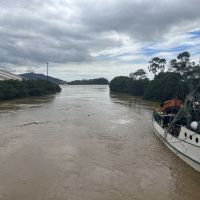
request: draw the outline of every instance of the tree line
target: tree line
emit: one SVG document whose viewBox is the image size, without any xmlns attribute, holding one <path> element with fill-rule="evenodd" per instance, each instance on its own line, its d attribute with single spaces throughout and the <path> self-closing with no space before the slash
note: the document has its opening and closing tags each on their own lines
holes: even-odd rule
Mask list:
<svg viewBox="0 0 200 200">
<path fill-rule="evenodd" d="M 6 80 L 4 81 L 0 81 L 0 100 L 8 100 L 25 97 L 34 96 L 40 96 L 49 94 L 53 94 L 61 91 L 61 89 L 59 85 L 55 83 L 45 80 L 25 80 L 21 81 L 15 80 Z"/>
<path fill-rule="evenodd" d="M 94 79 L 90 79 L 76 80 L 69 82 L 66 84 L 73 85 L 108 85 L 109 83 L 109 81 L 105 78 L 98 78 Z"/>
<path fill-rule="evenodd" d="M 200 77 L 200 63 L 196 63 L 190 60 L 190 53 L 186 51 L 179 54 L 176 59 L 173 59 L 167 64 L 166 59 L 157 57 L 152 58 L 149 62 L 148 71 L 154 75 L 153 81 L 147 78 L 147 73 L 144 69 L 140 69 L 135 72 L 129 74 L 129 77 L 123 76 L 115 77 L 110 83 L 110 90 L 114 92 L 118 92 L 127 93 L 132 95 L 136 95 L 143 96 L 143 98 L 150 100 L 163 101 L 173 98 L 177 97 L 183 100 L 188 93 L 196 88 L 199 83 Z"/>
</svg>

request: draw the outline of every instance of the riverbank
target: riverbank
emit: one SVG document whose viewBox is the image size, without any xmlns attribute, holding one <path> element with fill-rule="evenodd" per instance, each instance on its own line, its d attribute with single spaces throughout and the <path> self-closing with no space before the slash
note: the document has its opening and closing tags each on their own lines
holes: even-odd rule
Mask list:
<svg viewBox="0 0 200 200">
<path fill-rule="evenodd" d="M 6 80 L 4 81 L 0 81 L 0 101 L 6 100 L 10 100 L 15 99 L 26 97 L 41 96 L 50 94 L 54 94 L 58 92 L 61 92 L 61 89 L 59 85 L 55 83 L 45 80 L 25 80 L 21 81 L 15 80 Z"/>
<path fill-rule="evenodd" d="M 111 93 L 112 92 L 126 93 L 135 96 L 140 96 L 145 99 L 153 101 L 160 102 L 160 103 L 173 98 L 178 98 L 184 100 L 187 93 L 188 95 L 188 83 L 183 81 L 182 82 L 181 76 L 179 73 L 173 72 L 162 72 L 155 76 L 153 80 L 149 80 L 148 78 L 140 79 L 137 80 L 129 77 L 123 76 L 119 76 L 112 79 L 109 85 Z"/>
</svg>

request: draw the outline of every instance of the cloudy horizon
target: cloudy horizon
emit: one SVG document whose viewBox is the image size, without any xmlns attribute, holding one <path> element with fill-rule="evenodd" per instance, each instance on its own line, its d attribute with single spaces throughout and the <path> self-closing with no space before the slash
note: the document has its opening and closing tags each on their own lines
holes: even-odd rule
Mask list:
<svg viewBox="0 0 200 200">
<path fill-rule="evenodd" d="M 5 1 L 1 1 L 0 24 L 0 67 L 15 73 L 35 72 L 40 73 L 45 73 L 46 69 L 46 62 L 49 61 L 50 75 L 69 81 L 76 79 L 104 77 L 110 80 L 115 76 L 126 75 L 140 68 L 147 70 L 148 62 L 152 57 L 158 56 L 162 58 L 171 59 L 176 57 L 179 52 L 186 51 L 190 51 L 192 59 L 197 61 L 199 57 L 200 45 L 200 1 L 196 0 L 164 0 L 160 1 L 140 0 L 50 0 L 22 0 L 18 1 L 10 0 Z"/>
</svg>

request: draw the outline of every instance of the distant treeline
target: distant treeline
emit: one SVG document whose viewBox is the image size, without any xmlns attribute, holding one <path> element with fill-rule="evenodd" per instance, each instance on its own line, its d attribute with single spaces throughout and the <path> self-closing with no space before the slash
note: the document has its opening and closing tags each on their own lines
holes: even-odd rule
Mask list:
<svg viewBox="0 0 200 200">
<path fill-rule="evenodd" d="M 25 97 L 34 96 L 40 96 L 49 94 L 53 94 L 61 91 L 61 89 L 59 85 L 55 83 L 49 82 L 51 81 L 41 80 L 26 80 L 22 81 L 12 80 L 6 80 L 4 81 L 0 81 L 0 100 L 8 100 Z"/>
<path fill-rule="evenodd" d="M 40 80 L 38 79 L 43 80 L 47 80 L 57 84 L 61 84 L 61 85 L 63 84 L 67 84 L 67 82 L 60 79 L 49 76 L 48 75 L 48 79 L 46 75 L 42 74 L 37 74 L 32 72 L 30 73 L 20 74 L 21 78 L 22 76 L 25 80 L 29 79 L 27 80 Z"/>
<path fill-rule="evenodd" d="M 183 52 L 178 55 L 176 59 L 171 60 L 167 66 L 165 59 L 156 57 L 152 59 L 149 63 L 148 70 L 154 74 L 154 79 L 150 81 L 147 77 L 147 73 L 142 69 L 137 70 L 136 72 L 130 73 L 129 77 L 123 76 L 115 77 L 110 83 L 110 89 L 112 92 L 129 93 L 127 94 L 142 96 L 144 99 L 160 101 L 161 102 L 176 97 L 184 100 L 185 96 L 189 93 L 189 91 L 197 89 L 198 90 L 198 86 L 200 86 L 200 65 L 190 61 L 190 54 L 187 52 Z"/>
<path fill-rule="evenodd" d="M 107 79 L 103 78 L 97 78 L 95 79 L 90 79 L 76 80 L 69 82 L 67 83 L 70 85 L 108 85 L 109 83 L 109 81 Z"/>
</svg>

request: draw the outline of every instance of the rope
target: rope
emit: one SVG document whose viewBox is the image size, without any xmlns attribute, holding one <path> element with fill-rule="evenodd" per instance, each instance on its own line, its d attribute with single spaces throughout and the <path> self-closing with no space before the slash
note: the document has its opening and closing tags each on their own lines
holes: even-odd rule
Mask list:
<svg viewBox="0 0 200 200">
<path fill-rule="evenodd" d="M 181 140 L 179 138 L 179 141 L 169 142 L 169 140 L 165 140 L 168 142 L 171 143 L 176 143 L 184 141 L 189 138 L 189 136 Z M 192 136 L 193 138 L 193 136 L 197 134 L 198 133 L 193 133 L 195 134 L 189 135 Z M 172 139 L 172 138 L 171 137 L 171 139 Z"/>
<path fill-rule="evenodd" d="M 169 140 L 166 140 L 167 136 L 167 134 L 172 126 L 186 114 L 191 111 L 189 110 L 188 110 L 186 106 L 187 102 L 187 97 L 186 100 L 184 102 L 183 106 L 179 109 L 178 113 L 177 113 L 172 121 L 171 120 L 171 116 L 170 119 L 171 123 L 170 124 L 166 129 L 164 129 L 165 140 L 170 143 L 176 143 L 181 142 L 187 140 L 190 136 L 194 137 L 193 136 L 197 134 L 197 133 L 193 132 L 195 133 L 181 140 L 172 142 L 169 142 Z M 193 84 L 190 82 L 183 76 L 183 79 L 187 82 L 188 82 L 189 89 L 191 90 L 191 95 L 195 97 L 196 97 L 196 99 L 200 100 L 200 95 L 198 91 L 196 90 L 199 88 L 200 84 L 200 79 L 197 85 L 194 90 Z M 174 137 L 175 137 L 173 134 L 170 140 Z M 174 110 L 176 108 L 173 108 L 173 112 Z M 180 85 L 181 85 L 180 83 L 179 87 L 180 89 Z M 161 131 L 160 134 L 161 136 Z M 171 135 L 170 132 L 169 134 Z"/>
</svg>

